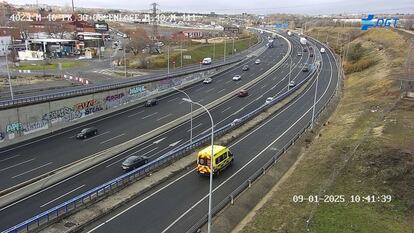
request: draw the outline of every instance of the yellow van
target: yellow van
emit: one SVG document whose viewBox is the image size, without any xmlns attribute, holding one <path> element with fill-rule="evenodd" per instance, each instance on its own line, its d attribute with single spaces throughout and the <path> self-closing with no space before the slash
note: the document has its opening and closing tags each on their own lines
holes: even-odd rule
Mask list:
<svg viewBox="0 0 414 233">
<path fill-rule="evenodd" d="M 213 175 L 217 175 L 223 170 L 229 166 L 232 165 L 234 158 L 233 154 L 232 154 L 228 148 L 223 146 L 217 145 L 213 145 L 213 153 L 214 151 L 213 160 Z M 204 175 L 210 175 L 210 170 L 211 150 L 211 146 L 209 146 L 198 152 L 197 158 L 197 167 L 196 169 L 199 174 Z"/>
</svg>

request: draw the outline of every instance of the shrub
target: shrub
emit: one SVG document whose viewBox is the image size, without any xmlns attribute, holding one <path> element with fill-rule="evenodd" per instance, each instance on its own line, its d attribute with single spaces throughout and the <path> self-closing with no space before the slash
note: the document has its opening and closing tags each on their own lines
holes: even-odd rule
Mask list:
<svg viewBox="0 0 414 233">
<path fill-rule="evenodd" d="M 376 59 L 369 57 L 362 59 L 355 63 L 349 63 L 345 64 L 344 68 L 345 74 L 348 74 L 356 72 L 360 72 L 372 66 L 373 65 L 377 64 L 378 61 Z"/>
</svg>

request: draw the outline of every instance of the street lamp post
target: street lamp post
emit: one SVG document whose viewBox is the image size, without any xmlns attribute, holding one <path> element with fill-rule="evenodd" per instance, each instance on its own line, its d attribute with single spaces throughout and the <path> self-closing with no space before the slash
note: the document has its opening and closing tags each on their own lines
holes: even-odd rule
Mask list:
<svg viewBox="0 0 414 233">
<path fill-rule="evenodd" d="M 190 143 L 192 143 L 193 133 L 193 104 L 191 101 L 190 106 Z M 184 94 L 187 98 L 187 99 L 191 99 L 187 93 L 175 87 L 171 87 L 175 90 Z"/>
<path fill-rule="evenodd" d="M 215 58 L 215 42 L 213 42 L 213 56 L 212 57 L 214 61 Z"/>
<path fill-rule="evenodd" d="M 226 61 L 226 38 L 225 36 L 224 43 L 224 64 Z"/>
<path fill-rule="evenodd" d="M 169 76 L 170 70 L 170 47 L 168 44 L 167 57 L 167 73 Z"/>
<path fill-rule="evenodd" d="M 9 87 L 12 101 L 13 100 L 14 100 L 13 90 L 12 88 L 11 77 L 9 68 L 8 63 L 8 47 L 9 47 L 7 43 L 6 48 L 6 52 L 5 56 L 6 60 L 6 66 L 8 77 Z"/>
<path fill-rule="evenodd" d="M 314 96 L 314 99 L 312 111 L 311 129 L 313 129 L 314 125 L 315 113 L 316 103 L 317 95 L 318 87 L 319 73 L 316 78 L 316 84 Z"/>
<path fill-rule="evenodd" d="M 210 118 L 212 127 L 211 128 L 211 148 L 210 167 L 210 176 L 209 191 L 209 195 L 208 214 L 208 233 L 211 233 L 211 229 L 212 211 L 212 190 L 213 170 L 213 165 L 214 145 L 214 124 L 213 119 L 209 111 L 206 107 L 201 104 L 197 102 L 192 101 L 191 99 L 184 98 L 181 100 L 183 100 L 187 102 L 193 103 L 201 107 L 206 111 Z"/>
<path fill-rule="evenodd" d="M 292 66 L 292 61 L 293 63 L 292 58 L 293 57 L 289 56 L 290 60 L 290 64 L 289 75 L 288 88 L 288 92 L 290 89 L 290 85 L 289 85 L 291 80 Z"/>
</svg>

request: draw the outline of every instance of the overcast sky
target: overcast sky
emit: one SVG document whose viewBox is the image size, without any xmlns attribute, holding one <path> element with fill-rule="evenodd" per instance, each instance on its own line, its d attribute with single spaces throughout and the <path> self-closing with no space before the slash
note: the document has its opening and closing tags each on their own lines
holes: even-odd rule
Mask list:
<svg viewBox="0 0 414 233">
<path fill-rule="evenodd" d="M 202 12 L 204 13 L 213 11 L 217 13 L 240 13 L 244 12 L 257 14 L 280 13 L 316 14 L 359 13 L 414 13 L 414 0 L 311 0 L 296 0 L 292 1 L 280 0 L 155 0 L 158 3 L 161 10 L 167 11 L 176 10 L 182 12 Z M 79 0 L 74 0 L 76 6 L 82 7 L 105 8 L 143 10 L 150 9 L 150 5 L 154 0 Z M 39 4 L 44 4 L 68 6 L 71 4 L 71 0 L 37 0 Z M 23 4 L 28 3 L 32 4 L 36 3 L 36 0 L 9 0 L 8 3 Z"/>
</svg>

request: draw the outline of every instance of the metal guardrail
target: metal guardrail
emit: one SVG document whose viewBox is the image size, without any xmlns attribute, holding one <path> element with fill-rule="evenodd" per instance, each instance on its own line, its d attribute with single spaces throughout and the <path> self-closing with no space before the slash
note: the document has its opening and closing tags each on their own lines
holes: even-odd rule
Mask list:
<svg viewBox="0 0 414 233">
<path fill-rule="evenodd" d="M 225 198 L 213 208 L 212 212 L 214 216 L 227 205 L 230 203 L 233 204 L 235 198 L 239 196 L 244 190 L 251 187 L 252 183 L 256 181 L 260 177 L 265 174 L 265 173 L 273 164 L 277 163 L 279 159 L 282 154 L 286 153 L 287 149 L 291 146 L 301 137 L 303 133 L 310 129 L 311 125 L 311 121 L 309 121 L 305 127 L 299 132 L 274 155 L 267 163 L 259 169 Z M 206 214 L 186 232 L 189 233 L 195 233 L 206 223 L 208 219 L 208 215 Z M 315 119 L 317 119 L 321 113 L 325 111 L 327 106 L 331 101 L 338 93 L 338 86 L 329 98 L 325 105 L 315 113 Z M 338 83 L 344 76 L 343 70 L 339 62 L 335 57 L 335 53 L 333 53 L 331 48 L 325 44 L 321 43 L 330 50 L 330 51 L 334 56 L 336 64 L 338 68 Z"/>
<path fill-rule="evenodd" d="M 263 39 L 260 35 L 258 41 L 254 46 L 253 46 L 228 59 L 228 62 L 221 62 L 217 64 L 208 66 L 200 69 L 195 67 L 194 66 L 194 70 L 189 70 L 179 71 L 172 74 L 164 74 L 157 77 L 150 77 L 142 79 L 134 80 L 125 80 L 107 84 L 95 85 L 88 88 L 83 87 L 78 89 L 58 92 L 47 94 L 38 95 L 27 97 L 16 98 L 13 100 L 6 100 L 0 101 L 0 109 L 25 104 L 39 103 L 40 102 L 69 97 L 81 95 L 85 95 L 98 92 L 137 85 L 149 82 L 157 81 L 176 77 L 188 74 L 195 73 L 212 69 L 242 61 L 246 55 L 261 46 Z"/>
<path fill-rule="evenodd" d="M 73 210 L 80 208 L 91 202 L 96 201 L 121 188 L 135 180 L 185 155 L 189 152 L 202 145 L 209 142 L 211 134 L 207 133 L 200 136 L 191 143 L 181 146 L 170 151 L 160 157 L 137 169 L 129 172 L 77 196 L 35 216 L 6 230 L 2 233 L 13 233 L 29 231 L 35 229 L 44 224 L 57 219 Z M 311 67 L 311 72 L 300 82 L 296 86 L 276 97 L 271 102 L 262 105 L 244 116 L 233 121 L 214 131 L 215 137 L 228 132 L 238 127 L 242 124 L 284 99 L 299 88 L 311 78 L 317 71 L 316 67 Z"/>
</svg>

